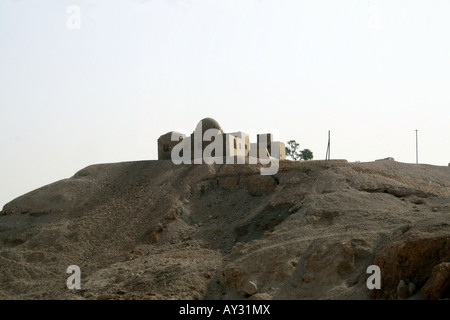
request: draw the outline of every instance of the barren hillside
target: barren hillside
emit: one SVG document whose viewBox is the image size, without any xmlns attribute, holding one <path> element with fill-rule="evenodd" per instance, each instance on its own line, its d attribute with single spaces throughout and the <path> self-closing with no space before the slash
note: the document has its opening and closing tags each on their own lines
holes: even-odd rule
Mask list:
<svg viewBox="0 0 450 320">
<path fill-rule="evenodd" d="M 88 166 L 71 177 L 37 189 L 8 203 L 0 214 L 0 299 L 320 299 L 423 298 L 427 299 L 448 298 L 450 291 L 450 167 L 406 164 L 393 161 L 358 163 L 313 161 L 296 163 L 283 161 L 276 176 L 260 176 L 258 166 L 244 165 L 175 165 L 170 161 L 142 161 Z M 383 287 L 379 290 L 368 290 L 366 268 L 375 264 L 381 268 Z M 81 267 L 82 290 L 66 289 L 67 268 L 70 264 Z"/>
</svg>

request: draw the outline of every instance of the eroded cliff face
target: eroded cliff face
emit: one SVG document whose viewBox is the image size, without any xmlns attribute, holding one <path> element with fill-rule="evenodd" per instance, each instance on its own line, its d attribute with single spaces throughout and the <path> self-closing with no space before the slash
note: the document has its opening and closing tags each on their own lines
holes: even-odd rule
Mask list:
<svg viewBox="0 0 450 320">
<path fill-rule="evenodd" d="M 325 162 L 317 161 L 295 163 L 284 160 L 275 176 L 261 176 L 257 165 L 175 165 L 168 161 L 142 161 L 89 166 L 71 177 L 33 191 L 6 204 L 0 217 L 0 299 L 296 299 L 323 299 L 418 298 L 433 299 L 449 297 L 450 227 L 450 168 L 383 161 L 368 163 Z M 67 290 L 66 284 L 68 265 L 79 265 L 82 276 L 81 290 Z M 375 264 L 381 268 L 382 288 L 370 291 L 366 285 L 367 267 Z"/>
</svg>

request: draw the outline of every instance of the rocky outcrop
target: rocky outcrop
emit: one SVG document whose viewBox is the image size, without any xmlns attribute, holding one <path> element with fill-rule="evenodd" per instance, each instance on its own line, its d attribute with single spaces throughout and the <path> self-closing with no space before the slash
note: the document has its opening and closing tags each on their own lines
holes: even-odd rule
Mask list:
<svg viewBox="0 0 450 320">
<path fill-rule="evenodd" d="M 273 192 L 278 183 L 275 177 L 268 175 L 261 175 L 256 166 L 246 166 L 242 167 L 229 165 L 224 165 L 218 173 L 217 184 L 222 188 L 230 192 L 235 192 L 240 188 L 246 189 L 248 193 L 253 196 L 260 196 L 269 194 Z"/>
<path fill-rule="evenodd" d="M 424 288 L 426 297 L 435 297 L 441 294 L 440 289 L 436 287 L 438 283 L 444 283 L 446 280 L 445 276 L 446 264 L 440 265 L 441 263 L 450 261 L 450 225 L 445 222 L 438 224 L 412 228 L 380 248 L 374 260 L 374 264 L 379 266 L 382 272 L 382 290 L 373 291 L 372 296 L 374 298 L 406 299 L 415 293 L 416 288 L 421 288 L 426 283 L 431 282 Z M 435 269 L 432 268 L 439 265 L 442 267 Z M 434 270 L 435 275 L 431 276 Z"/>
<path fill-rule="evenodd" d="M 430 277 L 421 290 L 423 300 L 434 300 L 442 298 L 450 299 L 450 262 L 443 262 L 433 267 Z"/>
</svg>

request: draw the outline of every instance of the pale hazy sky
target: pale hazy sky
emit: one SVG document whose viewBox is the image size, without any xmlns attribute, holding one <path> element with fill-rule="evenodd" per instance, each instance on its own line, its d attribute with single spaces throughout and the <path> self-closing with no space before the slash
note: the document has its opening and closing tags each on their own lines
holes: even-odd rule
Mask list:
<svg viewBox="0 0 450 320">
<path fill-rule="evenodd" d="M 273 132 L 276 141 L 298 140 L 301 148 L 311 148 L 316 159 L 324 159 L 327 145 L 327 131 L 331 129 L 331 157 L 353 161 L 369 161 L 390 156 L 401 162 L 415 163 L 415 129 L 419 129 L 419 162 L 446 166 L 450 161 L 450 0 L 419 1 L 407 0 L 372 1 L 358 0 L 349 1 L 213 0 L 128 0 L 0 0 L 0 206 L 22 194 L 49 183 L 72 176 L 75 172 L 90 164 L 153 159 L 157 158 L 156 140 L 161 134 L 174 130 L 191 133 L 200 119 L 210 116 L 218 120 L 225 132 L 243 131 L 251 134 Z M 69 29 L 66 22 L 75 17 L 67 9 L 72 4 L 80 9 L 80 29 Z"/>
</svg>

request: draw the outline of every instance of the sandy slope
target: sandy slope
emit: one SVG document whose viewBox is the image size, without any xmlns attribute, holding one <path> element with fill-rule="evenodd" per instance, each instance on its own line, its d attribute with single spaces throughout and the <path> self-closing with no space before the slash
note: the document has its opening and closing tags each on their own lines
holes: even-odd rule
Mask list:
<svg viewBox="0 0 450 320">
<path fill-rule="evenodd" d="M 298 163 L 284 162 L 276 176 L 260 176 L 257 166 L 241 165 L 193 165 L 175 166 L 169 161 L 142 161 L 89 166 L 75 174 L 72 178 L 59 181 L 26 194 L 5 205 L 0 217 L 0 299 L 287 299 L 325 299 L 422 298 L 421 289 L 426 283 L 432 292 L 442 298 L 448 297 L 447 284 L 439 280 L 447 276 L 441 272 L 430 280 L 433 267 L 450 261 L 450 167 L 405 164 L 392 161 L 380 161 L 368 163 L 327 162 L 315 161 Z M 369 291 L 366 286 L 366 267 L 375 263 L 381 267 L 383 285 L 381 290 Z M 79 265 L 82 275 L 82 290 L 67 290 L 66 284 L 68 265 Z"/>
</svg>

